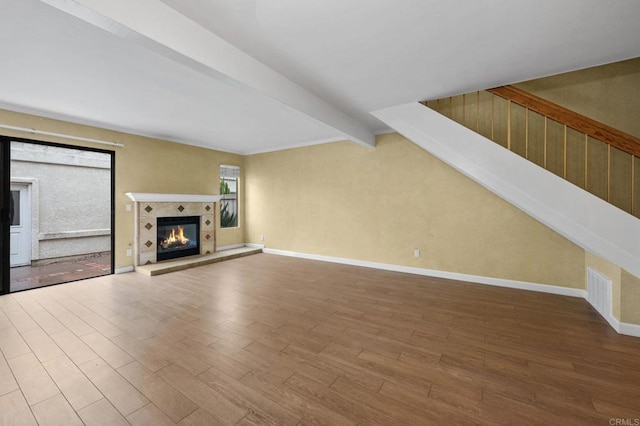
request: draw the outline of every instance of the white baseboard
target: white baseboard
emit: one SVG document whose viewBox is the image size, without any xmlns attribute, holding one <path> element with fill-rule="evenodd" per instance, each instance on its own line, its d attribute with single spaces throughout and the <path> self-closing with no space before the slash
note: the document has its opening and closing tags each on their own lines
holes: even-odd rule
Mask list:
<svg viewBox="0 0 640 426">
<path fill-rule="evenodd" d="M 609 324 L 617 333 L 636 337 L 640 337 L 640 325 L 621 322 L 614 316 L 612 304 L 613 299 L 612 292 L 612 280 L 601 272 L 588 266 L 586 269 L 586 280 L 587 294 L 585 298 L 592 306 Z M 594 285 L 592 297 L 589 296 L 590 283 Z M 592 283 L 589 282 L 592 278 Z M 604 304 L 602 299 L 604 297 Z"/>
<path fill-rule="evenodd" d="M 496 286 L 548 293 L 573 297 L 586 297 L 586 290 L 549 285 L 473 275 L 420 268 L 374 262 L 349 259 L 303 253 L 265 248 L 264 253 L 282 255 L 342 264 L 407 273 L 417 275 L 434 277 L 475 283 Z"/>
<path fill-rule="evenodd" d="M 246 244 L 242 245 L 251 248 L 255 248 L 264 249 L 265 247 L 265 245 L 263 244 L 246 243 Z"/>
<path fill-rule="evenodd" d="M 121 274 L 131 272 L 135 271 L 134 270 L 134 266 L 130 265 L 132 266 L 128 266 L 117 268 L 115 268 L 114 273 L 117 274 Z"/>
<path fill-rule="evenodd" d="M 267 248 L 263 248 L 264 253 L 335 263 L 406 273 L 417 275 L 441 278 L 487 285 L 518 289 L 587 299 L 587 290 L 535 283 L 480 276 L 397 265 L 326 256 Z M 604 318 L 617 333 L 631 336 L 640 337 L 640 325 L 619 322 L 610 312 Z"/>
<path fill-rule="evenodd" d="M 635 337 L 639 337 L 640 339 L 640 325 L 633 324 L 627 323 L 619 323 L 619 326 L 616 330 L 618 333 Z"/>
<path fill-rule="evenodd" d="M 620 322 L 609 310 L 606 314 L 602 316 L 617 333 L 631 336 L 636 337 L 640 337 L 640 325 L 628 323 Z"/>
</svg>

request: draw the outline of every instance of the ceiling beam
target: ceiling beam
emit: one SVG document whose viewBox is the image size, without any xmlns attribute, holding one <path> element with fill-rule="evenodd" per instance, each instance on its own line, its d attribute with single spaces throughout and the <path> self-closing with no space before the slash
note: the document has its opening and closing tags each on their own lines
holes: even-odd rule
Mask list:
<svg viewBox="0 0 640 426">
<path fill-rule="evenodd" d="M 347 139 L 368 147 L 375 147 L 375 137 L 372 131 L 361 122 L 345 113 L 234 46 L 158 0 L 40 0 L 48 4 L 126 40 L 139 44 L 181 64 L 244 91 L 256 93 L 270 98 L 334 129 Z"/>
</svg>

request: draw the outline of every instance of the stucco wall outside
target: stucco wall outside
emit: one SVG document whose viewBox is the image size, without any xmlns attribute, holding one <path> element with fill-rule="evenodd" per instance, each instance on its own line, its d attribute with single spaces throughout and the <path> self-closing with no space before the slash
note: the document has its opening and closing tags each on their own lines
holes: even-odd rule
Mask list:
<svg viewBox="0 0 640 426">
<path fill-rule="evenodd" d="M 31 190 L 31 215 L 33 223 L 32 249 L 31 256 L 33 261 L 111 251 L 111 214 L 110 195 L 111 181 L 110 158 L 108 154 L 19 142 L 12 142 L 11 153 L 11 173 L 12 181 L 23 182 L 27 181 L 38 190 Z"/>
</svg>

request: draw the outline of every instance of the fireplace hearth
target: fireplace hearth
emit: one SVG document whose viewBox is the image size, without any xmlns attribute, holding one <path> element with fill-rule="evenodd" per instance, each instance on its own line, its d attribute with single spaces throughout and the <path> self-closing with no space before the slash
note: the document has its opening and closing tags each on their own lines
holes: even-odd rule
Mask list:
<svg viewBox="0 0 640 426">
<path fill-rule="evenodd" d="M 200 254 L 200 216 L 185 216 L 181 217 L 157 217 L 157 261 L 165 260 Z"/>
</svg>

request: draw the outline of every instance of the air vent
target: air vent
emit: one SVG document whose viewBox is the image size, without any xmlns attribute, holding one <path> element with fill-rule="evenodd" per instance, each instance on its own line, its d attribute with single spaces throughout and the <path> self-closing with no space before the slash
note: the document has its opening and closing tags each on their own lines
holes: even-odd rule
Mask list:
<svg viewBox="0 0 640 426">
<path fill-rule="evenodd" d="M 612 285 L 612 281 L 607 277 L 595 270 L 587 267 L 587 300 L 604 318 L 608 318 L 611 314 L 612 306 L 612 297 L 611 293 Z"/>
</svg>

